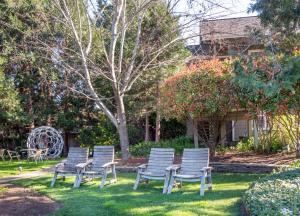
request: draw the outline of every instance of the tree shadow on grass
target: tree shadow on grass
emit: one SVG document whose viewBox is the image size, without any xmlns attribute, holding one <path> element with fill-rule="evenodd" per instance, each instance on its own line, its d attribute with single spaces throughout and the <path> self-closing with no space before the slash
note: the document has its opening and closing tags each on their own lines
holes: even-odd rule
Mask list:
<svg viewBox="0 0 300 216">
<path fill-rule="evenodd" d="M 28 180 L 17 181 L 17 183 L 34 189 L 62 203 L 64 207 L 54 214 L 57 215 L 121 215 L 125 216 L 134 215 L 234 215 L 238 213 L 238 201 L 246 188 L 245 184 L 255 180 L 257 176 L 237 175 L 223 175 L 219 174 L 215 175 L 214 187 L 217 188 L 212 191 L 206 191 L 205 196 L 201 197 L 199 194 L 199 184 L 195 184 L 185 183 L 182 189 L 175 189 L 173 193 L 169 195 L 162 194 L 163 181 L 154 181 L 147 184 L 141 184 L 136 192 L 132 189 L 134 181 L 135 175 L 131 174 L 120 174 L 118 183 L 106 185 L 103 189 L 99 189 L 99 181 L 85 183 L 79 188 L 72 188 L 74 178 L 67 178 L 67 181 L 58 180 L 54 188 L 49 188 L 51 177 L 45 177 Z M 242 183 L 242 187 L 238 186 Z"/>
</svg>

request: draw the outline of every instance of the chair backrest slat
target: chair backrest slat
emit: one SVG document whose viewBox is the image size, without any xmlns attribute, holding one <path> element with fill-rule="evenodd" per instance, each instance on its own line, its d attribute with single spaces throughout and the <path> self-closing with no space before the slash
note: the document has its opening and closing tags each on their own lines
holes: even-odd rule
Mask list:
<svg viewBox="0 0 300 216">
<path fill-rule="evenodd" d="M 164 175 L 167 167 L 172 165 L 173 164 L 174 156 L 174 149 L 172 148 L 151 148 L 150 156 L 149 159 L 147 169 L 146 171 L 149 172 L 159 175 Z"/>
<path fill-rule="evenodd" d="M 69 151 L 66 161 L 65 166 L 67 169 L 75 169 L 75 166 L 80 163 L 86 163 L 88 159 L 88 148 L 72 147 L 71 148 L 70 146 Z"/>
<path fill-rule="evenodd" d="M 110 162 L 114 162 L 114 146 L 95 146 L 94 149 L 93 159 L 92 166 L 92 170 L 97 170 L 101 169 L 101 167 L 105 164 Z"/>
<path fill-rule="evenodd" d="M 207 148 L 199 148 L 195 149 L 184 149 L 182 160 L 181 169 L 181 173 L 183 174 L 194 175 L 199 174 L 201 169 L 204 167 L 210 166 L 209 165 L 209 149 Z"/>
</svg>

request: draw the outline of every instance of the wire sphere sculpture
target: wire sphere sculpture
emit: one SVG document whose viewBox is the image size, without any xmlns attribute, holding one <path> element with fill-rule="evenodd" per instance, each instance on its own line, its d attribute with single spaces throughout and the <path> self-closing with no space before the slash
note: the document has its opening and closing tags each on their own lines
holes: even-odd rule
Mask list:
<svg viewBox="0 0 300 216">
<path fill-rule="evenodd" d="M 64 145 L 64 141 L 60 133 L 55 129 L 51 127 L 47 126 L 42 126 L 32 130 L 27 140 L 27 148 L 30 149 L 48 149 L 47 153 L 47 157 L 50 158 L 56 158 L 60 156 Z"/>
</svg>

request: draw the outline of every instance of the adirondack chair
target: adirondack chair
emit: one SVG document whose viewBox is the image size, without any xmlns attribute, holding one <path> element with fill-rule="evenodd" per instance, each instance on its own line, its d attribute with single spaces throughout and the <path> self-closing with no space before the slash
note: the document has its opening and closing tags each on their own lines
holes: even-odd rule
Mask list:
<svg viewBox="0 0 300 216">
<path fill-rule="evenodd" d="M 32 159 L 33 160 L 37 163 L 38 161 L 42 161 L 46 159 L 47 158 L 48 150 L 50 149 L 46 148 L 44 149 L 29 149 L 27 150 L 28 154 L 27 159 L 28 160 Z"/>
<path fill-rule="evenodd" d="M 1 157 L 4 162 L 5 160 L 4 153 L 5 155 L 5 149 L 0 149 L 0 157 Z"/>
<path fill-rule="evenodd" d="M 71 147 L 69 150 L 69 152 L 66 160 L 60 163 L 55 166 L 54 175 L 51 183 L 51 187 L 53 187 L 57 178 L 57 176 L 61 176 L 64 178 L 63 179 L 67 176 L 76 176 L 77 178 L 77 174 L 76 165 L 82 163 L 86 163 L 88 160 L 88 148 Z"/>
<path fill-rule="evenodd" d="M 20 156 L 18 152 L 16 151 L 7 150 L 7 152 L 10 158 L 10 162 L 11 161 L 15 158 L 19 161 L 20 160 Z"/>
<path fill-rule="evenodd" d="M 209 165 L 209 148 L 199 148 L 197 149 L 184 149 L 181 165 L 174 165 L 172 169 L 172 173 L 170 179 L 170 183 L 168 189 L 168 194 L 170 194 L 174 185 L 175 181 L 184 182 L 201 182 L 200 187 L 200 195 L 203 196 L 206 188 L 212 189 L 212 185 L 211 172 L 212 168 Z"/>
<path fill-rule="evenodd" d="M 101 179 L 100 188 L 103 188 L 106 182 L 107 176 L 108 174 L 112 173 L 112 178 L 111 183 L 117 181 L 116 174 L 114 158 L 114 147 L 112 146 L 95 146 L 94 148 L 94 152 L 92 161 L 89 161 L 85 163 L 79 164 L 76 166 L 77 170 L 77 182 L 74 183 L 74 187 L 80 187 L 80 185 L 83 179 L 83 177 L 87 177 L 92 179 L 100 177 Z"/>
<path fill-rule="evenodd" d="M 144 164 L 139 166 L 138 168 L 136 180 L 133 189 L 136 190 L 141 180 L 164 180 L 163 194 L 164 193 L 168 192 L 167 191 L 171 169 L 173 163 L 174 155 L 174 149 L 172 148 L 151 148 L 150 156 L 149 159 L 148 164 Z"/>
</svg>

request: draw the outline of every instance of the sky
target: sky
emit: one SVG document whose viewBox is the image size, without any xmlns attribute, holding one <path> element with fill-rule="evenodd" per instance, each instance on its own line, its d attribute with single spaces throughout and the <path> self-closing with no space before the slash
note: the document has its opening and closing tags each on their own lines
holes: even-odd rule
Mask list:
<svg viewBox="0 0 300 216">
<path fill-rule="evenodd" d="M 204 19 L 220 19 L 236 17 L 252 16 L 257 14 L 247 13 L 249 5 L 253 0 L 197 0 L 191 1 L 195 4 L 191 7 L 187 4 L 188 0 L 183 0 L 176 6 L 175 13 L 182 14 L 190 14 L 180 20 L 182 25 L 186 25 L 186 23 L 189 23 L 189 26 L 185 28 L 182 33 L 183 37 L 190 38 L 186 41 L 187 45 L 195 44 L 199 44 L 199 37 L 193 37 L 191 36 L 198 35 L 199 31 L 199 20 Z M 203 2 L 212 2 L 207 4 L 204 3 L 205 6 L 203 6 Z M 218 5 L 211 6 L 211 3 Z M 200 19 L 194 18 L 196 17 L 200 17 Z M 193 19 L 195 21 L 189 21 Z"/>
<path fill-rule="evenodd" d="M 186 40 L 186 45 L 199 44 L 199 20 L 204 19 L 220 19 L 236 17 L 252 16 L 256 14 L 248 14 L 247 11 L 249 5 L 253 0 L 179 0 L 179 3 L 177 5 L 174 10 L 174 12 L 181 16 L 187 18 L 181 18 L 180 20 L 181 24 L 185 26 L 182 32 L 182 36 L 189 39 Z M 90 0 L 89 3 L 95 4 L 98 0 Z M 177 2 L 178 0 L 164 0 L 169 2 Z M 193 2 L 192 8 L 187 2 Z M 215 6 L 210 7 L 212 3 Z M 91 12 L 93 10 L 90 4 Z"/>
</svg>

